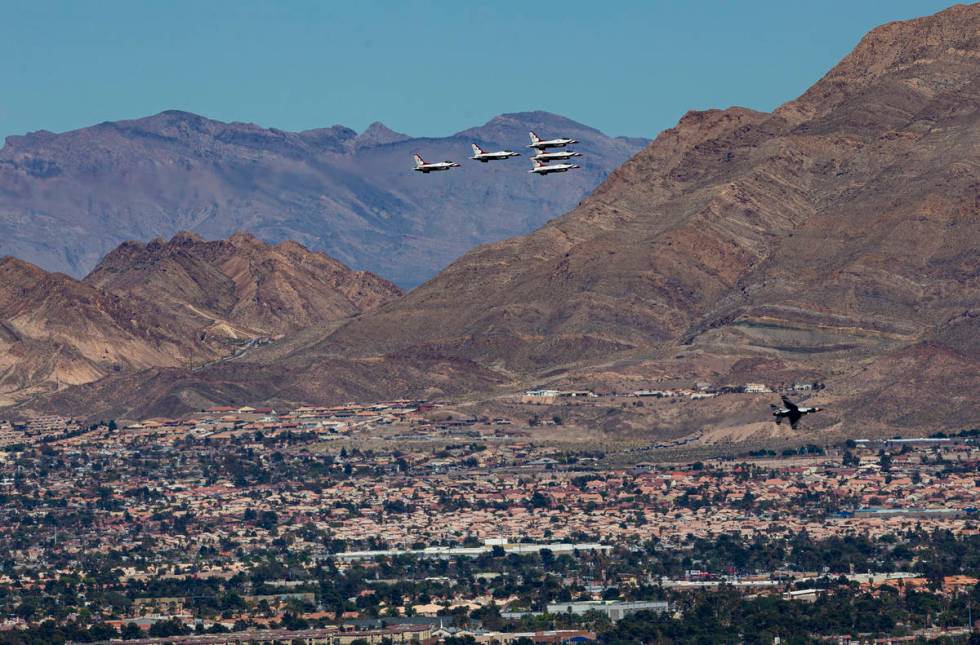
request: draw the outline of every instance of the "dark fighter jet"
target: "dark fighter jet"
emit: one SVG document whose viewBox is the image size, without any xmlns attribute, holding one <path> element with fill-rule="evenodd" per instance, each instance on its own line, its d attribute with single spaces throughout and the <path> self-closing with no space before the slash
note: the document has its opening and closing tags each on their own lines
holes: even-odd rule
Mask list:
<svg viewBox="0 0 980 645">
<path fill-rule="evenodd" d="M 788 399 L 784 394 L 782 398 L 783 407 L 781 408 L 775 405 L 770 405 L 776 423 L 780 424 L 783 418 L 788 418 L 792 428 L 796 429 L 799 421 L 803 415 L 821 411 L 820 407 L 799 407 Z"/>
</svg>

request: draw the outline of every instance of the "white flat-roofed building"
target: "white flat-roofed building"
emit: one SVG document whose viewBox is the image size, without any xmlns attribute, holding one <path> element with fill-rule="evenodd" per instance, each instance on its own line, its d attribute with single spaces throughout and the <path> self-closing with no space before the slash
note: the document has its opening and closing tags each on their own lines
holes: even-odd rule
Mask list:
<svg viewBox="0 0 980 645">
<path fill-rule="evenodd" d="M 546 610 L 550 614 L 573 614 L 580 615 L 595 611 L 605 614 L 614 622 L 620 620 L 626 616 L 641 611 L 650 611 L 658 613 L 669 611 L 669 603 L 665 601 L 633 601 L 629 602 L 619 601 L 580 601 L 576 602 L 549 603 Z"/>
</svg>

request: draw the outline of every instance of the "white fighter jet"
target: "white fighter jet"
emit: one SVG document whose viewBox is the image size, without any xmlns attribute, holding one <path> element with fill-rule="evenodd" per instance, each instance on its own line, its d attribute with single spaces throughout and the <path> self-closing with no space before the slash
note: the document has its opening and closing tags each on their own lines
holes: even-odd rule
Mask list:
<svg viewBox="0 0 980 645">
<path fill-rule="evenodd" d="M 582 153 L 568 150 L 570 151 L 557 151 L 553 152 L 539 151 L 530 159 L 544 162 L 551 161 L 567 160 L 576 157 L 581 157 Z"/>
<path fill-rule="evenodd" d="M 534 167 L 527 172 L 535 174 L 544 175 L 552 173 L 567 172 L 568 170 L 580 168 L 580 166 L 576 164 L 571 164 L 565 163 L 550 165 L 532 159 Z"/>
<path fill-rule="evenodd" d="M 527 147 L 542 150 L 547 148 L 562 147 L 572 144 L 578 143 L 578 141 L 570 138 L 560 138 L 548 140 L 542 140 L 535 132 L 531 131 L 529 134 L 531 140 L 531 144 Z"/>
<path fill-rule="evenodd" d="M 484 151 L 479 145 L 474 143 L 471 144 L 474 155 L 470 158 L 485 163 L 486 163 L 492 160 L 500 160 L 521 155 L 518 153 L 508 150 L 493 152 Z"/>
<path fill-rule="evenodd" d="M 448 160 L 442 162 L 428 163 L 418 154 L 414 154 L 413 157 L 415 161 L 415 171 L 421 172 L 426 174 L 435 171 L 444 171 L 456 167 L 460 167 L 460 164 Z"/>
</svg>

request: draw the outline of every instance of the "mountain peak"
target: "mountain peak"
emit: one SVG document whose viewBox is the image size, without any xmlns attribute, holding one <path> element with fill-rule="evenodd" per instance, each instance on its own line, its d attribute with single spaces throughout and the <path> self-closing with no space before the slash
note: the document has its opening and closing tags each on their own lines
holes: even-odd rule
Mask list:
<svg viewBox="0 0 980 645">
<path fill-rule="evenodd" d="M 566 124 L 573 127 L 579 127 L 588 128 L 588 126 L 562 115 L 542 110 L 536 110 L 532 111 L 528 111 L 508 113 L 504 113 L 493 118 L 487 123 L 492 123 L 496 121 L 536 122 L 547 123 L 558 125 Z"/>
<path fill-rule="evenodd" d="M 265 335 L 279 334 L 324 321 L 332 321 L 366 310 L 401 294 L 396 286 L 372 274 L 358 274 L 326 255 L 311 252 L 296 242 L 284 242 L 274 246 L 266 244 L 248 232 L 238 231 L 226 240 L 206 241 L 194 233 L 178 232 L 165 247 L 154 243 L 123 253 L 122 247 L 110 253 L 97 268 L 84 279 L 86 283 L 120 296 L 133 296 L 178 309 L 188 304 L 198 312 L 206 312 L 208 321 L 225 321 L 238 330 L 248 330 Z"/>
<path fill-rule="evenodd" d="M 794 123 L 812 119 L 828 112 L 847 99 L 863 93 L 871 86 L 886 80 L 900 91 L 909 91 L 933 95 L 969 83 L 975 78 L 977 53 L 980 49 L 980 4 L 966 5 L 960 4 L 930 16 L 887 23 L 868 32 L 851 52 L 799 98 L 780 107 L 775 113 Z M 902 97 L 895 96 L 895 101 L 903 101 Z M 895 105 L 900 110 L 907 106 Z"/>
<path fill-rule="evenodd" d="M 0 148 L 1 151 L 8 147 L 13 148 L 22 143 L 29 144 L 35 144 L 58 137 L 55 133 L 44 129 L 36 131 L 30 132 L 23 135 L 12 135 L 5 137 L 4 146 Z"/>
<path fill-rule="evenodd" d="M 338 152 L 342 151 L 358 135 L 355 131 L 345 126 L 339 125 L 335 125 L 329 127 L 306 130 L 299 133 L 298 136 L 308 144 L 319 150 Z"/>
<path fill-rule="evenodd" d="M 15 271 L 21 274 L 28 275 L 41 275 L 47 272 L 31 263 L 16 257 L 7 255 L 0 258 L 0 271 Z"/>
<path fill-rule="evenodd" d="M 205 241 L 201 236 L 193 232 L 185 230 L 182 230 L 173 235 L 169 243 L 172 246 L 183 246 L 201 243 Z"/>
<path fill-rule="evenodd" d="M 150 117 L 150 118 L 159 117 L 157 118 L 164 117 L 174 119 L 190 121 L 209 120 L 207 118 L 192 112 L 176 109 L 169 109 L 162 111 L 156 115 Z"/>
<path fill-rule="evenodd" d="M 301 243 L 295 240 L 285 240 L 275 244 L 275 248 L 288 252 L 302 254 L 313 253 L 310 249 Z M 325 257 L 330 257 L 320 251 L 319 254 Z"/>
<path fill-rule="evenodd" d="M 528 130 L 542 130 L 541 135 L 566 135 L 574 133 L 579 136 L 604 136 L 599 130 L 588 126 L 564 116 L 544 111 L 528 111 L 526 112 L 506 113 L 493 117 L 483 125 L 461 131 L 455 134 L 455 137 L 493 139 L 508 135 L 512 136 L 521 132 L 525 138 Z"/>
<path fill-rule="evenodd" d="M 186 111 L 171 109 L 150 116 L 116 122 L 108 121 L 97 124 L 94 128 L 106 128 L 136 130 L 156 133 L 186 131 L 206 131 L 226 124 Z"/>
<path fill-rule="evenodd" d="M 237 247 L 250 247 L 254 248 L 265 247 L 266 245 L 252 234 L 245 231 L 239 230 L 234 233 L 228 238 L 228 242 Z"/>
<path fill-rule="evenodd" d="M 392 130 L 379 121 L 371 123 L 364 131 L 351 141 L 353 149 L 374 146 L 400 142 L 411 138 L 406 135 Z"/>
</svg>

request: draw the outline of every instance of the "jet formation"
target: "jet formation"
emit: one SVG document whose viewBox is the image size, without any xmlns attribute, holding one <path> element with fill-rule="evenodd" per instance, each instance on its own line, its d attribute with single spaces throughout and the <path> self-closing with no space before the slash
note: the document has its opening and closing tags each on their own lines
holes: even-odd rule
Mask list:
<svg viewBox="0 0 980 645">
<path fill-rule="evenodd" d="M 796 429 L 800 420 L 804 415 L 821 411 L 821 407 L 799 407 L 791 401 L 785 395 L 780 398 L 782 398 L 783 408 L 775 405 L 770 405 L 774 419 L 777 424 L 781 424 L 783 418 L 788 418 L 790 423 L 791 428 Z"/>
<path fill-rule="evenodd" d="M 528 147 L 534 150 L 535 155 L 530 158 L 532 162 L 532 168 L 529 173 L 539 175 L 565 172 L 582 167 L 572 163 L 561 163 L 549 164 L 548 162 L 563 161 L 582 156 L 581 153 L 570 150 L 549 151 L 550 148 L 564 148 L 579 141 L 569 138 L 542 139 L 532 130 L 529 134 L 531 143 Z M 483 150 L 477 143 L 471 144 L 473 155 L 470 159 L 484 163 L 507 159 L 522 155 L 511 150 L 489 151 Z M 460 164 L 448 160 L 441 162 L 428 163 L 418 154 L 414 154 L 415 171 L 425 174 L 432 172 L 449 170 L 460 166 Z"/>
</svg>

